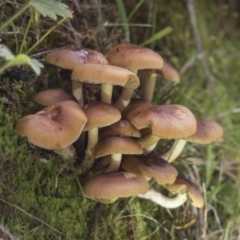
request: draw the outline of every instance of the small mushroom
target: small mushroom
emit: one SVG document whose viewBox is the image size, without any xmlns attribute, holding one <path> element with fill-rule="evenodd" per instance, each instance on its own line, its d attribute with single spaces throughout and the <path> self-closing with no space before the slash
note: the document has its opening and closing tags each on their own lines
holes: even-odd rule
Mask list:
<svg viewBox="0 0 240 240">
<path fill-rule="evenodd" d="M 187 193 L 192 202 L 193 206 L 197 207 L 198 208 L 202 208 L 204 205 L 204 199 L 200 191 L 196 185 L 190 182 L 190 181 L 180 177 L 181 176 L 178 176 L 174 183 L 170 185 L 166 185 L 165 188 L 173 194 L 181 194 L 185 192 Z"/>
<path fill-rule="evenodd" d="M 161 185 L 172 184 L 174 183 L 178 174 L 176 168 L 163 159 L 155 157 L 141 156 L 136 157 L 134 156 L 127 156 L 123 158 L 121 165 L 122 168 L 127 171 L 130 172 L 144 176 L 147 180 L 149 180 L 153 178 L 157 183 Z"/>
<path fill-rule="evenodd" d="M 157 105 L 155 106 L 146 106 L 142 108 L 138 108 L 132 111 L 127 115 L 127 119 L 139 130 L 147 128 L 151 128 L 151 132 L 145 136 L 139 139 L 138 142 L 142 147 L 147 154 L 154 149 L 158 141 L 162 138 L 170 138 L 177 139 L 190 136 L 196 132 L 196 120 L 194 116 L 190 110 L 183 106 L 179 105 Z"/>
<path fill-rule="evenodd" d="M 99 141 L 95 148 L 95 150 L 94 154 L 96 158 L 102 157 L 104 156 L 111 155 L 111 160 L 110 164 L 105 171 L 106 172 L 117 171 L 119 167 L 121 162 L 122 154 L 140 154 L 144 153 L 141 147 L 137 142 L 130 138 L 126 137 L 121 137 L 114 136 L 110 137 L 107 137 Z"/>
<path fill-rule="evenodd" d="M 87 121 L 87 117 L 76 102 L 70 101 L 63 101 L 50 106 L 34 114 L 29 115 L 22 118 L 16 123 L 15 131 L 23 137 L 27 137 L 28 141 L 33 144 L 39 147 L 46 149 L 59 151 L 67 147 L 77 140 L 81 133 Z"/>
<path fill-rule="evenodd" d="M 145 81 L 144 82 L 143 89 L 142 98 L 150 102 L 152 101 L 153 95 L 155 88 L 156 83 L 157 75 L 162 75 L 164 79 L 172 81 L 176 83 L 179 83 L 180 81 L 180 77 L 178 73 L 170 64 L 165 61 L 164 62 L 163 66 L 161 69 L 149 70 L 143 70 L 139 71 L 139 75 L 140 77 L 143 76 Z"/>
<path fill-rule="evenodd" d="M 102 129 L 101 128 L 100 134 L 101 138 L 103 138 L 107 136 L 114 136 L 131 137 L 140 138 L 141 134 L 140 133 L 129 121 L 122 119 L 109 126 Z"/>
<path fill-rule="evenodd" d="M 111 172 L 99 175 L 98 175 L 88 180 L 87 182 L 83 187 L 83 191 L 86 197 L 90 198 L 96 201 L 107 204 L 115 202 L 119 198 L 124 198 L 128 197 L 135 196 L 140 193 L 144 193 L 148 190 L 149 186 L 147 181 L 142 176 L 131 173 L 125 172 Z"/>
<path fill-rule="evenodd" d="M 201 144 L 209 144 L 220 139 L 223 135 L 223 128 L 217 122 L 209 120 L 201 119 L 196 118 L 197 124 L 197 128 L 196 132 L 192 135 L 183 139 L 176 140 L 176 142 L 174 143 L 172 148 L 161 156 L 161 157 L 169 162 L 173 161 L 180 155 L 184 148 L 187 142 L 193 142 Z"/>
<path fill-rule="evenodd" d="M 106 103 L 111 104 L 112 96 L 112 91 L 113 85 L 124 86 L 125 88 L 136 89 L 140 84 L 139 79 L 135 74 L 128 70 L 120 67 L 110 65 L 88 64 L 80 65 L 75 68 L 74 69 L 71 77 L 73 81 L 82 82 L 86 82 L 96 84 L 101 84 L 101 101 Z"/>
<path fill-rule="evenodd" d="M 70 47 L 72 48 L 67 48 L 57 49 L 50 52 L 46 57 L 46 61 L 49 63 L 65 69 L 73 70 L 75 68 L 80 65 L 91 63 L 104 65 L 109 63 L 106 59 L 101 53 L 91 49 L 85 48 L 76 48 Z M 72 84 L 72 92 L 73 96 L 75 96 L 79 103 L 81 107 L 85 104 L 83 103 L 82 88 L 82 83 L 77 81 L 73 81 Z"/>
<path fill-rule="evenodd" d="M 88 131 L 88 143 L 84 158 L 80 166 L 81 172 L 83 173 L 90 169 L 92 165 L 95 158 L 94 153 L 93 155 L 94 148 L 98 141 L 98 135 L 99 128 L 108 126 L 116 122 L 121 118 L 121 114 L 119 110 L 112 106 L 106 103 L 95 101 L 97 102 L 90 102 L 86 105 L 84 106 L 83 110 L 86 115 L 88 119 L 88 120 L 84 128 L 84 131 Z"/>
<path fill-rule="evenodd" d="M 67 101 L 69 100 L 77 102 L 76 98 L 72 95 L 63 90 L 64 89 L 59 88 L 57 89 L 50 89 L 44 90 L 40 92 L 38 92 L 35 96 L 34 100 L 39 104 L 45 106 L 49 106 L 57 103 L 63 101 Z"/>
<path fill-rule="evenodd" d="M 137 74 L 138 70 L 145 69 L 161 69 L 163 66 L 163 60 L 160 55 L 148 48 L 142 47 L 127 43 L 123 43 L 116 46 L 108 52 L 107 58 L 110 64 L 124 68 L 125 68 Z M 123 111 L 129 103 L 133 94 L 134 89 L 128 88 L 124 88 L 119 98 L 113 105 L 121 111 Z"/>
</svg>

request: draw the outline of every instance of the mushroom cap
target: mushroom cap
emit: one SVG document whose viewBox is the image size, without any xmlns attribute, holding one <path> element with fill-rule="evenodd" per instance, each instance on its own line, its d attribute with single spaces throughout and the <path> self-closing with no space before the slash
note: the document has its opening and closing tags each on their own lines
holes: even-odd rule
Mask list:
<svg viewBox="0 0 240 240">
<path fill-rule="evenodd" d="M 94 101 L 96 102 L 90 102 L 84 106 L 83 110 L 86 115 L 88 120 L 84 128 L 84 132 L 94 128 L 98 128 L 108 126 L 114 123 L 119 120 L 120 120 L 121 116 L 121 114 L 119 110 L 111 105 L 103 102 Z"/>
<path fill-rule="evenodd" d="M 79 107 L 77 103 L 72 101 L 64 101 L 50 106 L 34 114 L 26 116 L 22 118 L 17 122 L 15 130 L 19 134 L 24 137 L 28 137 L 28 141 L 37 146 L 47 149 L 59 149 L 64 148 L 70 145 L 77 140 L 81 133 L 83 128 L 87 121 L 87 118 L 84 113 Z"/>
<path fill-rule="evenodd" d="M 173 66 L 168 63 L 169 62 L 164 61 L 164 64 L 162 69 L 160 70 L 156 70 L 157 75 L 158 74 L 161 74 L 164 78 L 165 79 L 170 80 L 174 82 L 178 83 L 180 82 L 180 78 L 179 74 Z"/>
<path fill-rule="evenodd" d="M 185 139 L 185 140 L 202 144 L 208 144 L 213 142 L 219 139 L 223 136 L 223 128 L 217 122 L 209 120 L 200 119 L 196 119 L 197 121 L 197 128 L 196 132 L 192 135 L 186 138 Z"/>
<path fill-rule="evenodd" d="M 50 52 L 46 57 L 46 61 L 51 64 L 55 65 L 59 67 L 71 70 L 75 68 L 77 66 L 81 64 L 91 63 L 100 64 L 108 64 L 108 62 L 102 53 L 96 51 L 91 49 L 85 48 L 65 48 L 61 49 L 57 49 Z"/>
<path fill-rule="evenodd" d="M 90 83 L 97 84 L 109 84 L 114 85 L 123 86 L 126 88 L 131 88 L 136 89 L 139 85 L 140 84 L 139 79 L 134 73 L 126 69 L 111 65 L 89 64 L 82 64 L 84 65 L 79 65 L 73 69 L 72 75 L 71 76 L 72 80 L 77 81 Z"/>
<path fill-rule="evenodd" d="M 101 138 L 108 136 L 118 136 L 131 137 L 135 137 L 139 138 L 141 135 L 140 131 L 139 131 L 128 121 L 123 119 L 116 122 L 110 126 L 109 126 L 100 130 L 102 131 L 100 132 Z"/>
<path fill-rule="evenodd" d="M 56 89 L 48 89 L 37 93 L 35 96 L 34 100 L 39 104 L 45 106 L 49 106 L 58 103 L 58 102 L 71 100 L 72 101 L 76 101 L 75 97 L 67 92 L 60 88 Z"/>
<path fill-rule="evenodd" d="M 113 154 L 141 154 L 143 153 L 143 149 L 142 148 L 137 142 L 130 138 L 126 137 L 119 137 L 114 136 L 110 137 L 107 137 L 103 139 L 100 140 L 96 146 L 94 152 L 95 157 L 97 158 L 108 155 Z"/>
<path fill-rule="evenodd" d="M 192 201 L 192 203 L 195 207 L 202 208 L 204 205 L 204 199 L 200 191 L 197 186 L 188 180 L 182 178 L 178 176 L 173 184 L 164 186 L 167 190 L 174 194 L 175 194 L 181 191 L 187 191 L 187 192 L 189 196 Z"/>
<path fill-rule="evenodd" d="M 139 130 L 146 128 L 152 128 L 152 134 L 162 138 L 172 138 L 177 139 L 187 137 L 195 133 L 196 131 L 197 125 L 195 117 L 189 109 L 183 106 L 179 105 L 157 105 L 153 106 L 147 106 L 140 108 L 138 108 L 132 111 L 127 115 L 127 119 Z"/>
<path fill-rule="evenodd" d="M 140 193 L 144 193 L 148 190 L 149 186 L 147 181 L 142 176 L 131 173 L 125 172 L 112 172 L 98 175 L 88 180 L 86 184 L 83 187 L 83 191 L 86 195 L 88 197 L 107 204 L 106 199 L 112 199 L 116 200 L 117 198 L 135 196 Z"/>
<path fill-rule="evenodd" d="M 133 98 L 128 105 L 122 112 L 122 118 L 126 118 L 126 117 L 128 114 L 129 113 L 135 109 L 139 107 L 149 106 L 153 105 L 148 101 L 143 99 L 135 99 Z"/>
<path fill-rule="evenodd" d="M 162 185 L 169 184 L 173 184 L 175 181 L 178 174 L 176 168 L 169 163 L 163 159 L 155 157 L 151 157 L 147 156 L 141 157 L 127 156 L 123 158 L 121 165 L 124 170 L 137 174 L 139 174 L 147 178 L 153 178 L 157 183 Z"/>
<path fill-rule="evenodd" d="M 155 52 L 148 48 L 142 47 L 127 43 L 123 43 L 116 46 L 112 49 L 110 51 L 107 56 L 107 58 L 110 64 L 131 70 L 150 69 L 161 69 L 163 66 L 163 60 L 161 56 Z"/>
</svg>

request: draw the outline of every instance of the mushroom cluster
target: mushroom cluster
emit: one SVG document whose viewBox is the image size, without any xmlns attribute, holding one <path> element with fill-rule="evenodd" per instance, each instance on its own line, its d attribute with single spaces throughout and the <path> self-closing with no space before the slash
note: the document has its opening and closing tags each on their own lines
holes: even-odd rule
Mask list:
<svg viewBox="0 0 240 240">
<path fill-rule="evenodd" d="M 120 198 L 134 196 L 149 199 L 166 208 L 175 208 L 180 206 L 189 198 L 195 207 L 202 208 L 204 204 L 204 200 L 200 190 L 195 184 L 179 176 L 177 169 L 171 164 L 181 153 L 187 141 L 208 144 L 221 138 L 223 134 L 223 129 L 218 123 L 209 120 L 199 119 L 187 108 L 181 105 L 152 105 L 151 103 L 158 73 L 165 79 L 178 83 L 180 79 L 177 71 L 158 54 L 150 49 L 127 43 L 116 45 L 106 56 L 94 50 L 85 48 L 67 48 L 51 51 L 46 57 L 46 62 L 71 71 L 72 94 L 68 93 L 62 89 L 49 89 L 36 94 L 35 101 L 46 107 L 39 112 L 22 118 L 16 123 L 16 132 L 27 138 L 29 142 L 39 147 L 52 150 L 66 158 L 75 161 L 78 157 L 77 152 L 73 144 L 87 132 L 87 141 L 85 151 L 85 156 L 78 167 L 79 175 L 96 172 L 84 183 L 83 190 L 86 197 L 104 203 L 111 203 Z M 101 85 L 99 101 L 87 102 L 83 97 L 83 83 Z M 168 139 L 175 139 L 174 146 L 160 157 L 155 156 L 152 152 L 161 138 Z M 150 178 L 169 192 L 170 198 L 148 186 Z M 113 101 L 113 89 L 115 85 L 123 87 L 118 99 Z M 96 162 L 103 164 L 100 170 L 93 167 Z M 143 88 L 139 82 L 143 82 Z"/>
</svg>

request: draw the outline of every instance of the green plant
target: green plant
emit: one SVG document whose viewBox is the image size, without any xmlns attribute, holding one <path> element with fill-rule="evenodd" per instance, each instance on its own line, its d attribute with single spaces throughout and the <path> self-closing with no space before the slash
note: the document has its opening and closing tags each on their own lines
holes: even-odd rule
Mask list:
<svg viewBox="0 0 240 240">
<path fill-rule="evenodd" d="M 21 7 L 15 14 L 0 26 L 0 33 L 10 24 L 14 26 L 14 20 L 18 18 L 18 17 L 29 9 L 30 13 L 30 17 L 22 39 L 21 41 L 21 45 L 19 50 L 19 54 L 15 56 L 7 47 L 1 44 L 0 47 L 0 58 L 4 58 L 5 62 L 0 66 L 0 74 L 5 70 L 10 67 L 15 65 L 26 64 L 30 66 L 38 76 L 40 73 L 40 69 L 44 66 L 37 60 L 29 57 L 27 54 L 31 51 L 44 39 L 60 24 L 69 17 L 73 14 L 68 10 L 67 5 L 58 2 L 54 0 L 29 0 L 26 4 Z M 23 49 L 30 27 L 33 22 L 39 18 L 39 15 L 50 18 L 57 21 L 57 15 L 63 17 L 55 26 L 51 28 L 31 47 L 26 51 L 26 54 L 23 54 Z"/>
</svg>

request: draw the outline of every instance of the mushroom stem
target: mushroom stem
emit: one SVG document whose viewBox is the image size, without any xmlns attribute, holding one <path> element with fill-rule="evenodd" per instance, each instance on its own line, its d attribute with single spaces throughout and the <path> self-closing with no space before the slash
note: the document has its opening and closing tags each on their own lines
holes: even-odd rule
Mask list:
<svg viewBox="0 0 240 240">
<path fill-rule="evenodd" d="M 136 141 L 141 145 L 141 146 L 143 149 L 147 149 L 147 151 L 150 151 L 152 147 L 152 145 L 155 145 L 161 138 L 151 133 L 143 137 Z M 153 147 L 152 151 L 154 149 Z"/>
<path fill-rule="evenodd" d="M 89 150 L 94 148 L 94 147 L 98 141 L 98 128 L 94 128 L 88 131 L 88 142 L 87 149 L 89 149 Z"/>
<path fill-rule="evenodd" d="M 109 84 L 102 84 L 101 87 L 101 101 L 106 103 L 111 104 L 112 99 L 112 95 L 113 85 Z"/>
<path fill-rule="evenodd" d="M 111 158 L 110 165 L 106 168 L 105 172 L 107 173 L 108 172 L 113 172 L 118 170 L 120 166 L 122 157 L 122 154 L 111 154 Z"/>
<path fill-rule="evenodd" d="M 171 150 L 169 150 L 162 155 L 161 154 L 161 158 L 162 158 L 169 162 L 172 162 L 179 157 L 179 156 L 182 152 L 187 142 L 185 139 L 178 139 L 177 141 L 176 139 L 173 145 L 170 149 Z"/>
<path fill-rule="evenodd" d="M 85 152 L 85 156 L 82 162 L 81 163 L 80 167 L 83 173 L 84 172 L 85 172 L 91 168 L 95 159 L 95 156 L 93 154 L 93 150 L 95 146 L 98 141 L 98 128 L 94 128 L 88 131 L 88 143 L 87 148 Z"/>
<path fill-rule="evenodd" d="M 141 198 L 148 199 L 161 206 L 166 208 L 171 209 L 176 208 L 182 205 L 186 202 L 187 198 L 187 193 L 179 193 L 174 196 L 175 197 L 170 198 L 163 195 L 159 192 L 158 192 L 153 189 L 149 189 L 145 194 L 138 194 L 137 196 Z"/>
<path fill-rule="evenodd" d="M 142 96 L 142 99 L 146 100 L 150 102 L 152 101 L 153 96 L 156 83 L 157 75 L 156 73 L 152 73 L 151 75 L 147 75 L 145 79 L 144 84 Z"/>
<path fill-rule="evenodd" d="M 131 100 L 132 94 L 133 96 L 134 89 L 130 88 L 124 88 L 122 91 L 121 95 L 120 96 L 114 104 L 114 105 L 118 110 L 122 112 L 128 105 Z"/>
<path fill-rule="evenodd" d="M 76 152 L 76 151 L 73 145 L 70 145 L 66 147 L 61 149 L 54 149 L 53 151 L 58 154 L 62 156 L 67 159 L 72 159 L 73 161 L 75 160 L 77 155 Z"/>
<path fill-rule="evenodd" d="M 118 110 L 122 112 L 128 105 L 131 100 L 132 97 L 134 92 L 134 89 L 130 88 L 123 88 L 122 92 L 120 96 L 116 101 L 114 104 L 114 105 Z M 136 75 L 137 75 L 138 70 L 130 70 Z"/>
<path fill-rule="evenodd" d="M 82 90 L 83 84 L 80 82 L 76 81 L 72 81 L 72 93 L 75 98 L 76 98 L 78 102 L 80 107 L 83 107 L 84 104 Z"/>
</svg>

